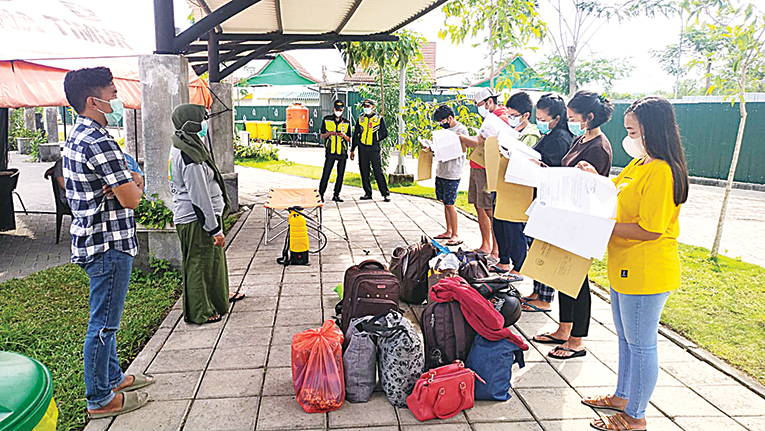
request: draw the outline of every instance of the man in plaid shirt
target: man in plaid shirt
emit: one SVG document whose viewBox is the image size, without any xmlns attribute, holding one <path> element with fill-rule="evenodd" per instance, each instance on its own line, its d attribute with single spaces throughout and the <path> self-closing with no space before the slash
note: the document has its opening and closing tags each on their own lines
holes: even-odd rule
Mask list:
<svg viewBox="0 0 765 431">
<path fill-rule="evenodd" d="M 90 320 L 84 344 L 84 370 L 88 413 L 93 418 L 113 416 L 140 408 L 148 401 L 148 394 L 136 390 L 154 383 L 152 376 L 126 376 L 119 367 L 116 346 L 116 332 L 119 326 L 129 282 L 133 259 L 138 250 L 133 211 L 138 205 L 142 194 L 142 179 L 140 174 L 129 171 L 124 154 L 104 127 L 118 123 L 123 111 L 110 70 L 104 67 L 67 72 L 64 85 L 67 100 L 79 115 L 66 144 L 63 157 L 63 169 L 67 199 L 73 214 L 70 232 L 72 239 L 72 262 L 77 263 L 86 271 L 90 280 Z"/>
</svg>

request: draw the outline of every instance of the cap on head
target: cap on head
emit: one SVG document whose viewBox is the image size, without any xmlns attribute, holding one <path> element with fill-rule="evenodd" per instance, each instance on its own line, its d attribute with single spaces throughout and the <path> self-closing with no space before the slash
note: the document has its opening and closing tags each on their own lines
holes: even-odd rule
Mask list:
<svg viewBox="0 0 765 431">
<path fill-rule="evenodd" d="M 496 97 L 498 94 L 491 88 L 486 87 L 488 88 L 483 88 L 477 92 L 474 96 L 474 102 L 477 104 L 491 97 Z"/>
<path fill-rule="evenodd" d="M 376 104 L 374 100 L 370 99 L 365 99 L 362 104 L 363 105 L 368 105 L 375 106 Z"/>
<path fill-rule="evenodd" d="M 333 103 L 333 108 L 336 110 L 343 110 L 345 106 L 345 104 L 340 100 L 335 100 Z"/>
</svg>

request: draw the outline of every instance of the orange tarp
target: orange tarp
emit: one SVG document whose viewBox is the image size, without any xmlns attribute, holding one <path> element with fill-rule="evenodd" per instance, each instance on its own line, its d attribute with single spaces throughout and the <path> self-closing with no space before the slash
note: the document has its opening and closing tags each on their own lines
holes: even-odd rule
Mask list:
<svg viewBox="0 0 765 431">
<path fill-rule="evenodd" d="M 63 82 L 67 72 L 78 67 L 64 68 L 56 67 L 25 61 L 0 61 L 0 108 L 13 108 L 51 106 L 68 106 L 64 91 Z M 135 70 L 125 69 L 122 64 L 116 64 L 112 71 L 118 91 L 118 96 L 126 108 L 140 109 L 141 100 L 140 91 L 140 82 L 137 75 L 138 62 L 135 58 Z M 189 77 L 189 97 L 190 103 L 203 105 L 209 108 L 213 101 L 205 82 L 201 80 L 190 68 Z M 109 67 L 109 60 L 88 60 Z M 88 64 L 79 67 L 92 67 Z"/>
</svg>

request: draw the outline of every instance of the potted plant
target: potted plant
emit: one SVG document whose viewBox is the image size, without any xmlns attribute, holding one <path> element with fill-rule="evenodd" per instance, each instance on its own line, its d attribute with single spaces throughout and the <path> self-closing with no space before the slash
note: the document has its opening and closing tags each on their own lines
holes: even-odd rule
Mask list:
<svg viewBox="0 0 765 431">
<path fill-rule="evenodd" d="M 142 270 L 148 270 L 151 255 L 169 261 L 177 270 L 182 264 L 179 241 L 173 222 L 173 213 L 155 193 L 148 198 L 142 196 L 139 206 L 135 209 L 134 214 L 137 225 L 136 234 L 139 245 L 139 253 L 134 262 L 134 266 Z"/>
</svg>

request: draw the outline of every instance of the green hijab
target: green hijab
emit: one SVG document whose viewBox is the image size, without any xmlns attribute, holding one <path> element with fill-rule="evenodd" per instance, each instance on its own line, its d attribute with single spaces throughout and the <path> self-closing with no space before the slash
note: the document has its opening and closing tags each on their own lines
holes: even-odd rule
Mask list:
<svg viewBox="0 0 765 431">
<path fill-rule="evenodd" d="M 225 204 L 223 214 L 224 220 L 230 212 L 231 207 L 229 198 L 225 184 L 222 175 L 215 163 L 213 156 L 204 144 L 198 134 L 202 128 L 201 124 L 204 119 L 206 111 L 204 106 L 192 104 L 183 104 L 175 108 L 172 114 L 172 120 L 175 128 L 175 132 L 172 138 L 173 146 L 177 148 L 190 157 L 195 164 L 207 163 L 212 169 L 214 173 L 215 180 L 221 188 Z"/>
</svg>

